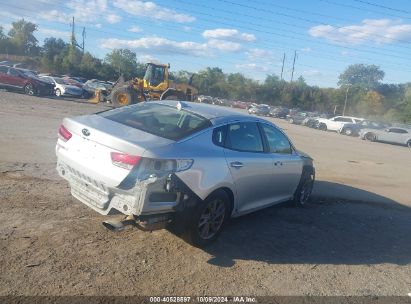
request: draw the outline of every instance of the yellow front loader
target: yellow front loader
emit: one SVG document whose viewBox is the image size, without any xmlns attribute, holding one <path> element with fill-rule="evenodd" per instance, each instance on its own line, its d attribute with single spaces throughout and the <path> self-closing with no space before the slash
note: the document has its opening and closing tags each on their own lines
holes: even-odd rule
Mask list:
<svg viewBox="0 0 411 304">
<path fill-rule="evenodd" d="M 135 78 L 129 81 L 125 82 L 121 78 L 117 81 L 107 99 L 116 107 L 123 106 L 149 100 L 158 100 L 171 99 L 185 101 L 193 101 L 198 94 L 198 90 L 189 84 L 176 83 L 169 79 L 169 65 L 153 63 L 149 63 L 148 62 L 144 78 Z M 95 96 L 90 102 L 97 103 L 103 100 L 102 99 L 101 92 L 96 91 Z"/>
</svg>

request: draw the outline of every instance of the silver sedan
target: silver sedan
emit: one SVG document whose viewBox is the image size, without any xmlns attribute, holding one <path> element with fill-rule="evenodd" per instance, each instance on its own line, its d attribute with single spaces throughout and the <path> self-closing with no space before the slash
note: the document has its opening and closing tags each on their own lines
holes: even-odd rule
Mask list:
<svg viewBox="0 0 411 304">
<path fill-rule="evenodd" d="M 229 218 L 246 214 L 276 204 L 292 200 L 297 205 L 303 205 L 308 201 L 313 187 L 315 173 L 312 159 L 307 155 L 298 151 L 284 133 L 275 125 L 263 119 L 242 114 L 229 109 L 211 105 L 171 101 L 141 103 L 96 114 L 64 119 L 59 131 L 59 138 L 56 146 L 57 168 L 60 175 L 69 182 L 72 195 L 87 206 L 104 215 L 121 213 L 127 216 L 127 221 L 147 230 L 171 227 L 191 243 L 197 246 L 204 246 L 216 239 Z M 121 227 L 118 222 L 106 222 L 106 227 L 113 228 Z"/>
<path fill-rule="evenodd" d="M 365 129 L 361 130 L 360 135 L 360 139 L 365 139 L 371 141 L 376 141 L 390 143 L 394 144 L 405 145 L 411 148 L 411 129 L 402 128 L 398 127 L 391 127 L 386 129 L 381 130 L 375 129 Z"/>
</svg>

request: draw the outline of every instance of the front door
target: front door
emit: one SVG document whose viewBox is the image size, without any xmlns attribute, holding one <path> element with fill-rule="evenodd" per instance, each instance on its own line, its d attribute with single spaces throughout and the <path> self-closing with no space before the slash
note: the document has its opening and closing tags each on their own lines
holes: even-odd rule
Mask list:
<svg viewBox="0 0 411 304">
<path fill-rule="evenodd" d="M 261 122 L 261 128 L 267 141 L 269 150 L 273 163 L 273 171 L 272 184 L 271 186 L 274 191 L 276 200 L 279 202 L 291 199 L 299 183 L 301 177 L 303 162 L 301 158 L 293 149 L 288 139 L 281 131 L 270 125 Z"/>
<path fill-rule="evenodd" d="M 263 142 L 259 128 L 256 122 L 240 122 L 227 125 L 227 136 L 225 152 L 226 160 L 230 170 L 235 186 L 237 197 L 234 213 L 242 213 L 257 209 L 273 202 L 272 182 L 273 170 L 273 164 L 271 155 L 264 152 L 264 147 Z"/>
</svg>

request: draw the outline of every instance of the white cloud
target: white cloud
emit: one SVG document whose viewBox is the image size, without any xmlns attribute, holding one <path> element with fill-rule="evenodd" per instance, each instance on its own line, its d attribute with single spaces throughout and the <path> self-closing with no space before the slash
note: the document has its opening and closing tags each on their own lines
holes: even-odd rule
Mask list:
<svg viewBox="0 0 411 304">
<path fill-rule="evenodd" d="M 102 42 L 101 47 L 109 49 L 120 48 L 128 48 L 133 49 L 139 51 L 147 52 L 148 51 L 159 54 L 166 53 L 173 53 L 187 55 L 201 56 L 205 56 L 210 55 L 210 51 L 208 45 L 189 41 L 179 42 L 159 37 L 153 36 L 155 37 L 144 37 L 139 39 L 133 40 L 123 40 L 114 38 L 106 39 Z"/>
<path fill-rule="evenodd" d="M 274 56 L 273 52 L 268 50 L 256 48 L 252 48 L 254 49 L 250 49 L 244 54 L 246 54 L 248 59 L 251 61 L 259 60 L 268 61 L 272 60 Z"/>
<path fill-rule="evenodd" d="M 121 19 L 121 17 L 115 14 L 110 14 L 106 16 L 106 20 L 108 23 L 113 24 L 118 23 Z"/>
<path fill-rule="evenodd" d="M 230 52 L 236 52 L 240 50 L 241 48 L 241 44 L 236 42 L 227 41 L 215 39 L 210 39 L 207 44 L 209 47 L 223 51 Z"/>
<path fill-rule="evenodd" d="M 306 70 L 302 72 L 303 76 L 310 77 L 318 77 L 323 76 L 323 73 L 321 71 L 314 69 L 310 69 L 312 70 Z"/>
<path fill-rule="evenodd" d="M 94 25 L 95 27 L 99 29 L 100 28 L 102 28 L 102 24 L 100 23 L 98 23 Z"/>
<path fill-rule="evenodd" d="M 239 32 L 237 29 L 224 29 L 220 28 L 220 29 L 207 30 L 202 33 L 203 37 L 207 39 L 215 39 L 226 40 L 236 42 L 252 42 L 256 40 L 256 37 L 252 34 Z"/>
<path fill-rule="evenodd" d="M 307 47 L 306 48 L 302 48 L 301 51 L 306 52 L 310 52 L 313 50 L 311 48 Z"/>
<path fill-rule="evenodd" d="M 138 16 L 146 17 L 158 20 L 165 21 L 171 21 L 179 23 L 193 22 L 196 18 L 187 14 L 179 13 L 174 10 L 162 7 L 158 5 L 153 2 L 148 2 L 136 0 L 114 0 L 113 3 L 114 6 L 121 9 L 130 14 Z"/>
<path fill-rule="evenodd" d="M 391 43 L 395 42 L 395 40 L 403 40 L 411 42 L 411 24 L 404 24 L 401 20 L 381 19 L 364 19 L 360 25 L 352 25 L 341 27 L 336 27 L 329 25 L 320 25 L 310 28 L 309 33 L 312 36 L 318 38 L 322 38 L 338 44 L 360 44 L 371 41 L 378 44 Z"/>
<path fill-rule="evenodd" d="M 129 28 L 128 31 L 130 32 L 137 33 L 142 31 L 142 29 L 138 26 L 133 26 Z"/>
<path fill-rule="evenodd" d="M 38 31 L 38 33 L 46 37 L 51 37 L 64 38 L 68 39 L 69 37 L 70 39 L 71 33 L 67 31 L 61 31 L 53 29 L 46 28 L 40 27 Z"/>
<path fill-rule="evenodd" d="M 79 22 L 91 23 L 102 20 L 101 15 L 105 16 L 105 20 L 109 23 L 115 23 L 120 21 L 120 16 L 113 14 L 106 14 L 108 7 L 107 0 L 71 0 L 66 2 L 62 8 L 56 7 L 54 9 L 50 9 L 55 2 L 50 3 L 47 8 L 50 10 L 43 9 L 39 10 L 38 16 L 43 19 L 51 21 L 66 22 L 70 22 L 72 17 L 74 16 L 76 21 Z M 63 8 L 67 8 L 70 10 L 68 12 L 64 12 Z"/>
<path fill-rule="evenodd" d="M 236 66 L 234 66 L 238 69 L 251 71 L 262 72 L 268 73 L 270 69 L 266 66 L 266 65 L 254 63 L 246 63 L 242 64 L 236 64 Z"/>
</svg>

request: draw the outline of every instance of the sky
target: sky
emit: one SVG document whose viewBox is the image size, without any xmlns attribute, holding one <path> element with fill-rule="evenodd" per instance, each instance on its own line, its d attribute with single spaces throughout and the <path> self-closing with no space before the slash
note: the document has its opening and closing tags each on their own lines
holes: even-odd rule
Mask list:
<svg viewBox="0 0 411 304">
<path fill-rule="evenodd" d="M 294 79 L 303 76 L 308 84 L 323 87 L 336 87 L 339 75 L 348 65 L 359 63 L 378 65 L 385 73 L 384 83 L 402 83 L 411 81 L 411 0 L 290 0 L 286 1 L 268 0 L 247 1 L 243 0 L 157 0 L 151 1 L 129 0 L 26 0 L 14 1 L 0 0 L 0 25 L 8 32 L 12 22 L 23 18 L 38 24 L 38 30 L 35 34 L 41 45 L 46 37 L 59 37 L 66 41 L 70 39 L 72 17 L 75 16 L 75 32 L 77 40 L 81 43 L 81 34 L 84 26 L 86 32 L 85 50 L 102 59 L 115 48 L 128 48 L 135 52 L 140 62 L 154 61 L 164 63 L 170 63 L 172 71 L 184 70 L 195 72 L 208 67 L 221 67 L 225 73 L 239 73 L 262 82 L 268 74 L 277 74 L 280 78 L 284 57 L 283 79 L 291 80 L 293 63 L 295 54 Z"/>
</svg>

